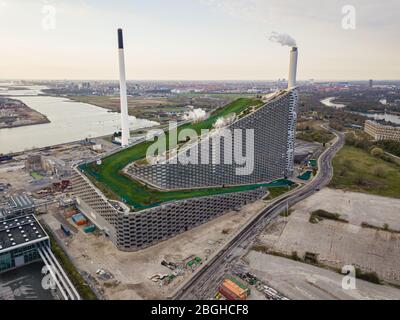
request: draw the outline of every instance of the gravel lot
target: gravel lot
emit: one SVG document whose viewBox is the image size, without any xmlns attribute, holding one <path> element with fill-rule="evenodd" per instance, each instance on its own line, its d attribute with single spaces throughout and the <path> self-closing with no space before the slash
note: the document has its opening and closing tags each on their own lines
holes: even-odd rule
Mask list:
<svg viewBox="0 0 400 320">
<path fill-rule="evenodd" d="M 393 229 L 400 230 L 400 200 L 350 192 L 346 192 L 329 189 L 324 189 L 311 197 L 293 207 L 294 211 L 289 218 L 276 223 L 259 237 L 260 243 L 277 251 L 290 254 L 295 250 L 301 258 L 307 252 L 318 253 L 318 260 L 324 264 L 341 269 L 344 265 L 351 264 L 358 266 L 365 271 L 375 271 L 383 279 L 396 284 L 400 284 L 400 234 L 361 227 L 361 223 L 364 222 L 381 227 L 386 223 Z M 350 223 L 345 223 L 329 220 L 325 220 L 315 224 L 309 223 L 309 213 L 318 209 L 323 209 L 330 212 L 338 213 Z"/>
<path fill-rule="evenodd" d="M 250 251 L 245 260 L 249 263 L 248 270 L 259 278 L 264 280 L 270 286 L 276 289 L 290 299 L 297 299 L 306 300 L 311 299 L 328 300 L 373 299 L 400 299 L 400 290 L 392 287 L 374 284 L 361 280 L 356 280 L 356 289 L 352 290 L 344 290 L 341 285 L 343 276 L 338 273 L 288 259 L 269 255 L 253 251 Z"/>
</svg>

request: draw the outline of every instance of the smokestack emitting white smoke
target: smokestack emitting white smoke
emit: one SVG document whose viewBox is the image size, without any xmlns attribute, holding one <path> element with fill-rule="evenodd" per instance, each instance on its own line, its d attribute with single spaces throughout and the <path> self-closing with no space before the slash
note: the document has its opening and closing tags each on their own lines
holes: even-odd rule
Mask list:
<svg viewBox="0 0 400 320">
<path fill-rule="evenodd" d="M 288 89 L 294 88 L 296 85 L 297 70 L 298 50 L 296 40 L 289 35 L 287 34 L 283 34 L 275 32 L 272 32 L 269 38 L 269 40 L 280 44 L 283 46 L 287 46 L 292 47 L 290 54 L 289 79 L 288 77 Z"/>
<path fill-rule="evenodd" d="M 282 33 L 272 32 L 269 38 L 270 41 L 278 43 L 282 45 L 282 46 L 297 47 L 296 40 L 289 35 L 287 34 Z"/>
<path fill-rule="evenodd" d="M 288 89 L 294 88 L 296 85 L 297 68 L 298 52 L 298 48 L 296 47 L 294 47 L 291 49 L 290 56 L 289 76 L 288 81 Z"/>
<path fill-rule="evenodd" d="M 118 41 L 119 61 L 120 83 L 120 90 L 121 124 L 121 132 L 122 130 L 121 143 L 122 147 L 128 146 L 130 137 L 129 124 L 128 108 L 127 99 L 127 92 L 126 83 L 125 68 L 124 55 L 123 36 L 122 29 L 118 29 Z"/>
</svg>

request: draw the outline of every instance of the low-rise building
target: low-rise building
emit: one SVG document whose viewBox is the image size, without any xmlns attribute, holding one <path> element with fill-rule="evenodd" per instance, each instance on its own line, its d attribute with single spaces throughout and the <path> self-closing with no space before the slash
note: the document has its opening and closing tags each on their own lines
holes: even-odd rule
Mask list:
<svg viewBox="0 0 400 320">
<path fill-rule="evenodd" d="M 11 218 L 23 215 L 32 214 L 35 212 L 35 204 L 33 200 L 28 195 L 24 194 L 20 194 L 0 199 L 0 221 Z"/>
<path fill-rule="evenodd" d="M 32 172 L 32 171 L 39 172 L 43 172 L 43 160 L 41 155 L 39 154 L 29 154 L 25 162 L 25 167 L 27 171 Z"/>
<path fill-rule="evenodd" d="M 34 216 L 35 215 L 28 215 L 20 217 L 9 219 L 0 222 L 0 273 L 12 269 L 20 267 L 26 264 L 41 260 L 39 249 L 45 246 L 49 247 L 50 245 L 48 236 Z"/>
<path fill-rule="evenodd" d="M 389 140 L 400 141 L 400 127 L 389 126 L 387 125 L 383 125 L 377 122 L 369 120 L 368 119 L 365 123 L 364 130 L 367 134 L 371 135 L 375 140 Z"/>
</svg>

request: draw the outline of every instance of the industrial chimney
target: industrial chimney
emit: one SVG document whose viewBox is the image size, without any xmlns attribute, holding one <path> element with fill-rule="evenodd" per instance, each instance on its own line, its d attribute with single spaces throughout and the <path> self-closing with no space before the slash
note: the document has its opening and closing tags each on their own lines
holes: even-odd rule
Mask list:
<svg viewBox="0 0 400 320">
<path fill-rule="evenodd" d="M 296 47 L 292 47 L 290 54 L 290 62 L 288 84 L 288 89 L 291 89 L 296 86 L 296 80 L 297 68 L 298 52 L 298 48 Z"/>
<path fill-rule="evenodd" d="M 118 29 L 118 41 L 119 61 L 120 83 L 120 97 L 121 119 L 121 128 L 122 132 L 121 141 L 121 146 L 124 147 L 128 146 L 130 137 L 129 124 L 128 110 L 127 97 L 126 78 L 125 73 L 124 50 L 123 43 L 123 34 L 122 29 Z"/>
</svg>

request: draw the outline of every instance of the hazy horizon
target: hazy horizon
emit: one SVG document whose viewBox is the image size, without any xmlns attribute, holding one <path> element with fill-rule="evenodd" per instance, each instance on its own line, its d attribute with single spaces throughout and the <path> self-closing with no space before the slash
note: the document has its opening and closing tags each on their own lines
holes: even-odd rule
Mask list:
<svg viewBox="0 0 400 320">
<path fill-rule="evenodd" d="M 299 65 L 298 76 L 299 80 L 332 81 L 399 80 L 400 64 L 396 63 L 400 45 L 398 40 L 400 25 L 397 15 L 400 9 L 400 1 L 353 0 L 351 4 L 355 10 L 354 29 L 343 28 L 343 18 L 348 14 L 342 12 L 344 6 L 350 4 L 341 0 L 333 0 L 323 4 L 316 0 L 297 1 L 293 0 L 172 0 L 167 2 L 160 0 L 119 0 L 110 2 L 102 0 L 0 0 L 0 34 L 3 44 L 0 62 L 1 77 L 5 80 L 84 80 L 103 81 L 118 79 L 117 39 L 116 30 L 121 26 L 124 30 L 127 80 L 135 81 L 272 81 L 288 77 L 289 48 L 270 41 L 269 36 L 274 31 L 291 35 L 296 39 L 299 49 Z"/>
<path fill-rule="evenodd" d="M 276 82 L 279 78 L 275 79 L 126 79 L 127 82 Z M 4 82 L 8 81 L 17 82 L 21 81 L 22 82 L 54 82 L 60 82 L 64 81 L 77 82 L 114 82 L 119 83 L 119 79 L 83 79 L 58 79 L 54 78 L 42 79 L 15 78 L 3 79 L 0 78 L 0 85 Z M 367 81 L 372 80 L 375 82 L 400 82 L 400 78 L 394 79 L 341 79 L 315 79 L 311 78 L 309 79 L 297 79 L 298 82 L 307 82 L 311 80 L 315 82 L 369 82 Z M 283 79 L 286 81 L 288 79 Z"/>
</svg>

